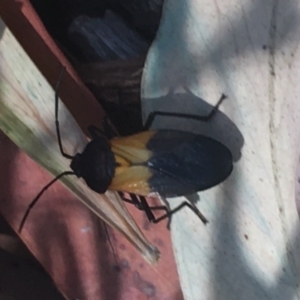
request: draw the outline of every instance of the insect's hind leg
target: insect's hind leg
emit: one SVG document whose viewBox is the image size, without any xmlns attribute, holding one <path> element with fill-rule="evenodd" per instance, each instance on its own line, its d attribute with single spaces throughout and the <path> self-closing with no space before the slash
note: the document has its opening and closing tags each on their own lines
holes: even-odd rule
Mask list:
<svg viewBox="0 0 300 300">
<path fill-rule="evenodd" d="M 219 100 L 212 110 L 208 115 L 204 116 L 195 115 L 191 114 L 179 113 L 168 112 L 156 111 L 151 112 L 148 117 L 146 121 L 144 127 L 144 131 L 149 130 L 154 121 L 157 116 L 162 116 L 177 117 L 181 118 L 197 120 L 205 122 L 207 122 L 215 115 L 218 110 L 218 109 L 221 104 L 227 97 L 226 95 L 222 94 Z"/>
<path fill-rule="evenodd" d="M 167 209 L 166 212 L 167 213 L 171 211 L 170 205 L 166 198 L 160 196 L 161 201 L 162 201 Z M 172 215 L 173 214 L 169 215 L 168 220 L 167 227 L 170 231 L 170 229 L 172 219 Z"/>
<path fill-rule="evenodd" d="M 169 210 L 168 207 L 163 205 L 159 206 L 149 206 L 145 197 L 141 196 L 138 197 L 138 196 L 134 194 L 130 194 L 131 200 L 124 197 L 123 194 L 124 193 L 119 193 L 123 201 L 129 203 L 133 205 L 138 209 L 145 212 L 146 215 L 150 223 L 157 223 L 154 215 L 152 212 L 152 210 L 163 210 L 165 211 L 165 215 L 168 214 Z M 170 226 L 170 218 L 167 227 L 169 230 Z"/>
<path fill-rule="evenodd" d="M 199 211 L 195 205 L 190 203 L 186 201 L 185 201 L 180 204 L 180 205 L 173 209 L 169 211 L 164 215 L 158 218 L 156 218 L 153 220 L 151 221 L 154 223 L 158 223 L 166 218 L 170 218 L 173 214 L 179 211 L 186 206 L 192 210 L 200 219 L 205 225 L 209 222 L 208 221 L 204 215 Z"/>
<path fill-rule="evenodd" d="M 142 205 L 141 204 L 141 203 L 138 198 L 135 194 L 129 194 L 131 198 L 132 199 L 129 199 L 125 198 L 123 192 L 118 192 L 120 196 L 123 201 L 133 205 L 138 209 L 140 210 L 144 210 Z"/>
</svg>

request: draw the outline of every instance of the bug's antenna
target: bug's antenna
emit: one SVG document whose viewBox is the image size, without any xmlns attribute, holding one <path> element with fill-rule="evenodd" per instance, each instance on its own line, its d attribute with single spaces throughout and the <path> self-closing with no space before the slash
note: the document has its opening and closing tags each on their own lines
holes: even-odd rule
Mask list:
<svg viewBox="0 0 300 300">
<path fill-rule="evenodd" d="M 60 132 L 60 130 L 58 118 L 58 112 L 59 100 L 58 93 L 61 82 L 66 69 L 64 66 L 61 72 L 55 88 L 55 120 L 56 130 L 59 147 L 61 153 L 64 157 L 69 159 L 73 159 L 73 156 L 70 155 L 65 153 L 63 149 Z"/>
<path fill-rule="evenodd" d="M 71 171 L 65 171 L 57 176 L 52 180 L 45 186 L 44 187 L 32 201 L 27 208 L 26 212 L 25 213 L 20 224 L 18 232 L 20 233 L 30 212 L 31 210 L 45 191 L 55 182 L 62 177 L 68 175 L 75 175 L 75 173 Z"/>
<path fill-rule="evenodd" d="M 55 123 L 57 136 L 59 147 L 61 153 L 64 157 L 69 159 L 73 159 L 73 156 L 70 155 L 65 153 L 62 146 L 59 123 L 58 118 L 58 112 L 59 100 L 58 93 L 61 82 L 66 69 L 67 68 L 63 67 L 56 85 L 55 90 Z M 38 194 L 32 201 L 27 208 L 27 209 L 23 217 L 19 227 L 19 233 L 20 233 L 31 210 L 45 191 L 54 183 L 62 177 L 68 175 L 75 175 L 75 173 L 71 171 L 66 171 L 58 175 L 45 186 L 43 188 Z"/>
</svg>

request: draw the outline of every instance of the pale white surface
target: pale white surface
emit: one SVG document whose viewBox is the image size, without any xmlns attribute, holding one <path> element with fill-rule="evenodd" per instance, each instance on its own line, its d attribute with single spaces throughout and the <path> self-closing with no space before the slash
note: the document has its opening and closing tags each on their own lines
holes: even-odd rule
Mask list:
<svg viewBox="0 0 300 300">
<path fill-rule="evenodd" d="M 185 300 L 254 300 L 258 299 L 283 300 L 300 299 L 299 284 L 300 280 L 299 221 L 296 205 L 296 174 L 299 157 L 300 113 L 300 59 L 299 45 L 300 35 L 300 1 L 252 1 L 168 0 L 165 4 L 164 15 L 157 37 L 149 52 L 143 77 L 142 94 L 144 117 L 153 110 L 177 111 L 203 115 L 209 111 L 209 105 L 203 99 L 213 106 L 223 92 L 229 97 L 221 106 L 220 112 L 210 124 L 203 124 L 171 118 L 157 118 L 153 128 L 173 128 L 191 130 L 211 136 L 221 141 L 231 149 L 235 160 L 233 173 L 223 184 L 199 194 L 200 200 L 196 205 L 210 221 L 206 227 L 187 208 L 174 216 L 171 229 L 174 249 Z M 174 207 L 183 199 L 170 199 L 170 204 Z"/>
</svg>

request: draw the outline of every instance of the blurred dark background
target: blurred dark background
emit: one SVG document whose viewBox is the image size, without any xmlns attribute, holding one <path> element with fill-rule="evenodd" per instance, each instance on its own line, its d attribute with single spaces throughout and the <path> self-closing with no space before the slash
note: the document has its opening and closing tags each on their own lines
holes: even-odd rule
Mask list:
<svg viewBox="0 0 300 300">
<path fill-rule="evenodd" d="M 140 96 L 140 86 L 142 70 L 147 52 L 157 32 L 162 12 L 163 0 L 72 0 L 30 0 L 50 33 L 78 72 L 82 79 L 94 94 L 103 107 L 121 135 L 127 135 L 140 131 L 142 127 Z"/>
<path fill-rule="evenodd" d="M 34 258 L 26 247 L 6 222 L 0 214 L 0 300 L 60 300 L 65 299 L 57 290 L 49 275 L 44 270 L 35 258 Z"/>
</svg>

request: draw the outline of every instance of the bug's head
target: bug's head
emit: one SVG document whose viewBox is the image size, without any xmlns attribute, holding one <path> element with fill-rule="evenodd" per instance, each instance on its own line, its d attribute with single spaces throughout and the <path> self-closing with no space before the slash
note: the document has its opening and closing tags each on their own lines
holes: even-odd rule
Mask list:
<svg viewBox="0 0 300 300">
<path fill-rule="evenodd" d="M 73 158 L 70 165 L 71 168 L 77 177 L 82 177 L 82 171 L 81 173 L 82 167 L 81 168 L 82 162 L 82 155 L 81 153 L 77 153 Z"/>
<path fill-rule="evenodd" d="M 86 182 L 89 187 L 93 190 L 99 193 L 104 193 L 108 188 L 111 182 L 114 175 L 115 169 L 115 159 L 107 140 L 103 137 L 97 137 L 97 138 L 88 143 L 86 147 L 83 152 L 75 155 L 71 162 L 70 167 L 73 171 L 77 177 L 82 177 Z"/>
</svg>

